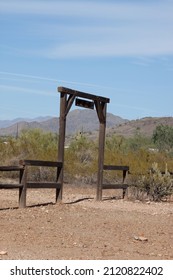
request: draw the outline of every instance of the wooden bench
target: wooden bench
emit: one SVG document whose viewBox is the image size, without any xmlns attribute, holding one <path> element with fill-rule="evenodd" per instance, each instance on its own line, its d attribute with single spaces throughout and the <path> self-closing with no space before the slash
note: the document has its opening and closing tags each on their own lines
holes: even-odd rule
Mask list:
<svg viewBox="0 0 173 280">
<path fill-rule="evenodd" d="M 123 191 L 123 192 L 122 196 L 124 200 L 124 198 L 126 194 L 126 191 L 128 187 L 128 184 L 126 183 L 127 177 L 127 175 L 129 171 L 129 166 L 124 166 L 108 165 L 104 165 L 103 168 L 103 170 L 112 171 L 122 171 L 122 181 L 121 183 L 109 184 L 104 184 L 103 182 L 102 187 L 102 189 L 122 189 Z"/>
<path fill-rule="evenodd" d="M 17 172 L 15 171 L 19 172 L 19 183 L 0 183 L 0 189 L 19 189 L 19 207 L 21 207 L 22 203 L 22 191 L 23 185 L 22 180 L 24 171 L 24 167 L 22 166 L 0 166 L 0 171 L 3 172 Z"/>
<path fill-rule="evenodd" d="M 18 188 L 19 190 L 19 207 L 23 208 L 26 207 L 26 193 L 28 188 L 52 188 L 56 189 L 56 200 L 57 202 L 58 195 L 61 189 L 61 185 L 59 182 L 59 178 L 62 168 L 62 162 L 47 161 L 29 160 L 23 160 L 19 162 L 19 166 L 0 166 L 0 171 L 19 171 L 19 182 L 17 185 L 16 183 L 12 184 L 12 183 L 8 184 L 0 183 L 0 189 L 14 189 Z M 45 167 L 52 167 L 57 168 L 56 179 L 53 183 L 53 181 L 49 182 L 36 182 L 28 181 L 28 169 L 30 166 Z"/>
</svg>

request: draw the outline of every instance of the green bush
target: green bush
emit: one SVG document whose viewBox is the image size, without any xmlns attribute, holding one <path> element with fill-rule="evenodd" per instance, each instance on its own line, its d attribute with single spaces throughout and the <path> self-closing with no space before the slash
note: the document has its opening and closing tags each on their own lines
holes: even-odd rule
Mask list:
<svg viewBox="0 0 173 280">
<path fill-rule="evenodd" d="M 154 201 L 160 201 L 166 198 L 172 194 L 173 192 L 173 181 L 170 174 L 167 170 L 167 167 L 164 174 L 159 170 L 157 162 L 152 165 L 152 169 L 150 171 L 149 175 L 144 175 L 142 176 L 136 181 L 137 187 L 141 193 L 146 193 L 147 197 L 153 200 Z"/>
<path fill-rule="evenodd" d="M 159 151 L 155 149 L 152 153 L 149 148 L 156 148 L 155 147 L 150 138 L 146 138 L 137 131 L 134 136 L 128 139 L 115 134 L 106 138 L 105 145 L 104 164 L 111 165 L 128 165 L 133 176 L 129 176 L 133 181 L 135 180 L 141 182 L 139 179 L 139 174 L 145 175 L 142 180 L 145 187 L 141 188 L 146 190 L 150 189 L 149 196 L 154 196 L 153 200 L 157 199 L 157 190 L 153 185 L 156 181 L 158 174 L 153 178 L 153 174 L 147 175 L 149 170 L 154 162 L 159 162 L 158 168 L 163 171 L 166 162 L 167 163 L 170 171 L 173 171 L 173 156 L 165 151 Z M 56 161 L 58 152 L 58 135 L 37 129 L 32 130 L 27 130 L 22 132 L 17 139 L 12 137 L 5 138 L 0 138 L 0 165 L 16 165 L 22 159 L 49 160 Z M 98 157 L 98 139 L 95 141 L 89 139 L 84 133 L 75 135 L 65 150 L 64 172 L 66 180 L 70 181 L 77 180 L 82 182 L 95 183 L 97 179 Z M 35 181 L 36 180 L 43 176 L 44 178 L 52 176 L 50 169 L 48 170 L 40 168 L 35 174 Z M 119 178 L 122 174 L 119 172 L 104 172 L 104 178 L 110 181 L 110 182 Z M 158 178 L 159 182 L 165 180 L 162 184 L 158 184 L 158 188 L 161 188 L 169 178 L 169 175 Z M 150 182 L 151 186 L 147 187 Z M 137 190 L 141 190 L 140 186 Z"/>
<path fill-rule="evenodd" d="M 154 131 L 153 134 L 152 138 L 154 143 L 155 143 L 159 150 L 162 151 L 173 152 L 173 128 L 172 126 L 164 125 L 158 125 Z"/>
<path fill-rule="evenodd" d="M 97 172 L 97 160 L 98 156 L 97 154 L 98 150 L 96 144 L 92 141 L 86 138 L 85 135 L 81 134 L 77 134 L 72 141 L 69 146 L 65 151 L 65 172 L 66 178 L 70 178 L 71 180 L 75 179 L 76 180 L 77 179 L 84 182 L 92 183 L 95 179 Z"/>
</svg>

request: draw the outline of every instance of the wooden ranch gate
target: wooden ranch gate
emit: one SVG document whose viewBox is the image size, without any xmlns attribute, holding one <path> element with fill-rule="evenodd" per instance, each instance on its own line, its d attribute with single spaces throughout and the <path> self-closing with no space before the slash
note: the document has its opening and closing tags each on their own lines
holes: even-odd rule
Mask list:
<svg viewBox="0 0 173 280">
<path fill-rule="evenodd" d="M 19 189 L 19 207 L 22 208 L 26 207 L 26 203 L 27 191 L 28 188 L 34 189 L 43 188 L 48 188 L 48 189 L 52 188 L 56 190 L 56 196 L 55 201 L 57 201 L 57 195 L 58 191 L 61 187 L 58 181 L 59 181 L 59 177 L 61 170 L 62 166 L 62 162 L 45 161 L 31 160 L 24 160 L 20 161 L 18 166 L 0 166 L 0 171 L 3 172 L 19 172 L 19 179 L 18 183 L 0 183 L 0 189 Z M 28 171 L 29 167 L 33 167 L 31 166 L 56 168 L 56 177 L 54 181 L 48 182 L 38 182 L 28 181 Z"/>
<path fill-rule="evenodd" d="M 65 140 L 66 128 L 66 118 L 75 100 L 75 105 L 78 106 L 90 109 L 96 109 L 96 110 L 100 125 L 99 126 L 99 145 L 98 164 L 97 187 L 96 199 L 101 201 L 102 197 L 102 185 L 103 181 L 104 153 L 105 140 L 106 122 L 106 117 L 107 105 L 110 101 L 110 99 L 105 97 L 99 96 L 78 91 L 63 87 L 58 87 L 58 91 L 60 94 L 60 108 L 59 131 L 59 135 L 58 158 L 58 162 L 62 162 L 62 166 L 61 173 L 59 177 L 61 188 L 60 190 L 59 188 L 58 199 L 62 200 L 63 185 L 64 153 Z"/>
<path fill-rule="evenodd" d="M 6 184 L 0 183 L 0 189 L 12 189 L 19 188 L 19 207 L 26 207 L 26 194 L 27 188 L 54 188 L 56 191 L 56 202 L 62 200 L 63 189 L 64 169 L 64 151 L 65 145 L 66 123 L 66 119 L 69 112 L 75 100 L 75 105 L 78 106 L 90 109 L 96 109 L 97 114 L 99 121 L 99 141 L 98 164 L 97 185 L 96 200 L 102 200 L 102 189 L 112 189 L 123 188 L 123 197 L 128 186 L 125 183 L 126 173 L 128 172 L 129 168 L 125 166 L 108 166 L 104 165 L 104 151 L 105 143 L 106 121 L 107 105 L 110 101 L 110 99 L 105 97 L 99 96 L 78 91 L 63 87 L 58 87 L 58 91 L 60 94 L 60 106 L 59 129 L 58 158 L 56 162 L 33 160 L 26 160 L 20 161 L 19 166 L 0 166 L 0 171 L 5 171 L 9 172 L 18 171 L 19 173 L 19 182 L 16 184 Z M 29 182 L 27 176 L 29 166 L 40 166 L 53 167 L 57 169 L 57 174 L 55 182 Z M 118 184 L 107 185 L 103 184 L 103 170 L 123 170 L 123 180 L 122 184 Z"/>
</svg>

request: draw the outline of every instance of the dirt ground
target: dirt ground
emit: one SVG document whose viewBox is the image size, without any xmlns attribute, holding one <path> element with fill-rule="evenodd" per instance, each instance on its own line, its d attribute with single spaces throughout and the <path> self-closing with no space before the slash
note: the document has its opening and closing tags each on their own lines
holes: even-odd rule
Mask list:
<svg viewBox="0 0 173 280">
<path fill-rule="evenodd" d="M 27 196 L 27 208 L 23 209 L 18 209 L 18 190 L 0 190 L 0 259 L 6 259 L 10 260 L 17 259 L 45 260 L 54 259 L 74 260 L 87 259 L 99 260 L 118 259 L 135 260 L 146 259 L 173 259 L 173 203 L 152 203 L 110 198 L 116 194 L 108 190 L 103 191 L 103 201 L 98 203 L 95 199 L 95 191 L 94 187 L 87 186 L 83 187 L 77 187 L 70 185 L 64 185 L 63 203 L 54 204 L 55 198 L 55 190 L 29 190 Z"/>
</svg>

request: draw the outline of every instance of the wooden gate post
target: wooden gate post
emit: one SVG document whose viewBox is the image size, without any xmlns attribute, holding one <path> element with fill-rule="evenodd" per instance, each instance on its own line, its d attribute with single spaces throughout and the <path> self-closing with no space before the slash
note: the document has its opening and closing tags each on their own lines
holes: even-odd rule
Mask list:
<svg viewBox="0 0 173 280">
<path fill-rule="evenodd" d="M 97 185 L 97 191 L 96 198 L 98 201 L 102 200 L 102 192 L 103 176 L 104 158 L 105 139 L 106 125 L 106 114 L 107 104 L 105 103 L 101 103 L 98 105 L 97 103 L 97 107 L 96 107 L 100 123 L 99 132 L 99 147 L 98 162 L 98 166 Z"/>
<path fill-rule="evenodd" d="M 65 140 L 66 122 L 66 112 L 67 98 L 67 94 L 61 92 L 60 95 L 60 111 L 59 128 L 59 134 L 58 151 L 58 161 L 64 163 L 64 152 Z M 64 165 L 63 163 L 61 170 L 58 182 L 59 183 L 61 184 L 61 188 L 60 189 L 56 189 L 56 203 L 58 200 L 62 200 L 63 184 L 63 179 Z"/>
</svg>

